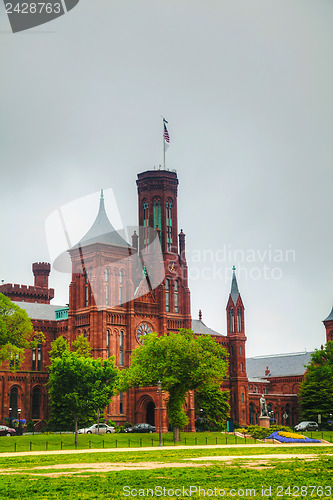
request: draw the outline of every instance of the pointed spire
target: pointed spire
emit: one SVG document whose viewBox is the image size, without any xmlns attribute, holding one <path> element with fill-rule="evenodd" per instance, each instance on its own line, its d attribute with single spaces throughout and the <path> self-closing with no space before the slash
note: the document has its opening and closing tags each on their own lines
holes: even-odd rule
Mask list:
<svg viewBox="0 0 333 500">
<path fill-rule="evenodd" d="M 104 200 L 104 196 L 103 189 L 101 189 L 101 193 L 100 200 Z"/>
<path fill-rule="evenodd" d="M 202 321 L 202 312 L 200 308 L 199 311 L 199 321 Z"/>
<path fill-rule="evenodd" d="M 232 281 L 230 294 L 232 299 L 234 303 L 234 305 L 236 305 L 239 295 L 239 291 L 236 277 L 235 272 L 236 269 L 234 265 L 232 269 L 233 270 Z"/>
</svg>

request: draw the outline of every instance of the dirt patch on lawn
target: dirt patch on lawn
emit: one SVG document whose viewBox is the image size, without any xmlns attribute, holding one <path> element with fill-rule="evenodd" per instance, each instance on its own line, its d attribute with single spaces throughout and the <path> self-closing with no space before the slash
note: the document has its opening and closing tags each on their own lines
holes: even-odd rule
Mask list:
<svg viewBox="0 0 333 500">
<path fill-rule="evenodd" d="M 164 463 L 160 462 L 110 463 L 107 462 L 103 463 L 68 464 L 59 464 L 47 466 L 39 466 L 31 468 L 22 468 L 0 469 L 0 474 L 5 475 L 29 474 L 40 475 L 51 477 L 58 477 L 64 475 L 69 475 L 98 472 L 99 473 L 104 473 L 113 471 L 157 469 L 166 468 L 207 467 L 213 464 L 209 463 L 202 464 L 184 463 Z M 52 470 L 52 472 L 40 472 L 46 470 Z M 54 472 L 55 470 L 59 470 L 59 472 Z"/>
</svg>

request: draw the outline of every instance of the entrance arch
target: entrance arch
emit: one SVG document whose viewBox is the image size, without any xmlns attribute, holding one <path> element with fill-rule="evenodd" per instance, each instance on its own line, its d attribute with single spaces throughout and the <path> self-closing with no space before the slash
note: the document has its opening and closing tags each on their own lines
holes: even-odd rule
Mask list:
<svg viewBox="0 0 333 500">
<path fill-rule="evenodd" d="M 155 403 L 152 397 L 148 394 L 143 396 L 138 400 L 137 405 L 137 410 L 136 423 L 148 423 L 155 426 Z"/>
</svg>

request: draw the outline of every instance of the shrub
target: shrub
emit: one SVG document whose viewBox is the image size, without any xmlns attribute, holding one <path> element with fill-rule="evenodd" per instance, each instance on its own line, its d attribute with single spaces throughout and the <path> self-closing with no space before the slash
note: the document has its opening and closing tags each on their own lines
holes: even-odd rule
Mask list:
<svg viewBox="0 0 333 500">
<path fill-rule="evenodd" d="M 265 439 L 269 436 L 274 432 L 280 431 L 291 432 L 291 430 L 289 427 L 281 425 L 272 425 L 272 426 L 268 428 L 262 427 L 255 425 L 250 425 L 247 430 L 250 435 L 255 439 L 257 439 L 261 440 Z"/>
</svg>

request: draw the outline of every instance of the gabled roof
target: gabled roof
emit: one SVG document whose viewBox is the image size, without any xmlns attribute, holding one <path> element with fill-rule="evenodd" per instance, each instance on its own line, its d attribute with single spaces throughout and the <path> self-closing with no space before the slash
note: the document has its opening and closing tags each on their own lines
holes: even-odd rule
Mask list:
<svg viewBox="0 0 333 500">
<path fill-rule="evenodd" d="M 13 303 L 26 311 L 28 315 L 31 319 L 42 320 L 47 320 L 51 321 L 56 319 L 55 311 L 64 307 L 64 306 L 55 305 L 51 304 L 43 304 L 37 303 L 23 302 L 13 301 Z"/>
<path fill-rule="evenodd" d="M 77 244 L 72 247 L 73 249 L 89 245 L 95 243 L 99 243 L 118 246 L 130 248 L 130 246 L 120 235 L 114 228 L 109 220 L 105 210 L 104 199 L 102 189 L 101 194 L 99 209 L 97 216 L 93 224 L 89 230 Z"/>
<path fill-rule="evenodd" d="M 194 333 L 199 334 L 207 334 L 212 335 L 223 336 L 222 334 L 215 331 L 206 326 L 201 320 L 193 320 L 192 318 L 192 329 Z"/>
<path fill-rule="evenodd" d="M 333 319 L 333 306 L 332 309 L 328 317 L 324 320 L 323 319 L 324 323 L 326 321 L 332 321 Z"/>
<path fill-rule="evenodd" d="M 270 377 L 291 376 L 303 375 L 306 370 L 306 365 L 308 365 L 311 359 L 312 352 L 298 352 L 296 353 L 280 354 L 276 355 L 258 356 L 246 359 L 246 371 L 249 378 L 260 378 L 265 377 L 265 371 L 267 367 L 270 372 L 268 376 Z"/>
</svg>

